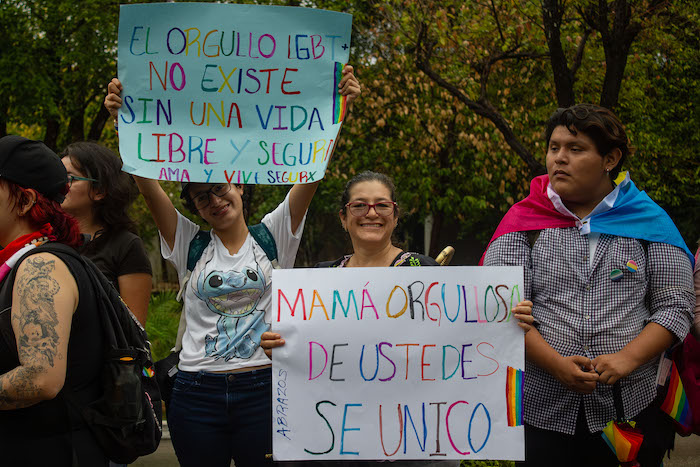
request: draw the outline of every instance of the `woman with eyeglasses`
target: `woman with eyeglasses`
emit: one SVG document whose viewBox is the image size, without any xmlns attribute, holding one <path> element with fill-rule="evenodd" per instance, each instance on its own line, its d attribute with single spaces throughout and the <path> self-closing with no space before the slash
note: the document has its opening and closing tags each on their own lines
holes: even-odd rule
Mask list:
<svg viewBox="0 0 700 467">
<path fill-rule="evenodd" d="M 406 252 L 392 244 L 392 235 L 398 223 L 399 217 L 399 210 L 396 200 L 396 191 L 392 180 L 387 176 L 378 172 L 365 171 L 355 176 L 347 183 L 341 198 L 339 217 L 344 230 L 349 234 L 353 249 L 353 253 L 342 257 L 334 261 L 320 262 L 315 267 L 378 267 L 401 266 L 435 266 L 439 265 L 431 258 L 417 253 Z"/>
<path fill-rule="evenodd" d="M 75 217 L 85 238 L 81 253 L 92 260 L 117 289 L 125 302 L 141 324 L 145 324 L 152 285 L 152 274 L 151 265 L 142 241 L 137 235 L 134 223 L 128 214 L 128 210 L 137 195 L 137 191 L 131 176 L 121 171 L 122 161 L 114 152 L 102 145 L 90 142 L 77 142 L 66 147 L 62 154 L 62 161 L 67 171 L 70 189 L 61 207 L 68 213 Z"/>
<path fill-rule="evenodd" d="M 186 324 L 175 382 L 168 410 L 168 423 L 178 461 L 183 466 L 229 466 L 232 456 L 237 467 L 273 465 L 266 455 L 272 452 L 271 362 L 260 346 L 260 335 L 269 329 L 271 306 L 271 278 L 273 265 L 262 246 L 249 233 L 243 208 L 244 186 L 225 183 L 183 183 L 181 196 L 187 208 L 211 225 L 210 238 L 192 271 L 188 271 L 188 258 L 191 242 L 200 231 L 199 227 L 177 211 L 157 180 L 134 177 L 160 232 L 162 256 L 175 266 L 184 292 L 184 311 Z M 278 266 L 282 268 L 293 268 L 302 233 L 307 209 L 318 186 L 317 182 L 292 187 L 280 205 L 261 220 L 276 244 Z M 361 92 L 351 66 L 345 66 L 338 91 L 351 103 Z M 121 103 L 121 83 L 114 78 L 109 85 L 105 105 L 115 119 Z"/>
<path fill-rule="evenodd" d="M 395 186 L 391 178 L 381 173 L 366 171 L 355 176 L 347 183 L 341 196 L 339 218 L 344 230 L 349 234 L 354 252 L 332 261 L 320 262 L 315 267 L 325 268 L 358 267 L 439 266 L 437 262 L 431 258 L 418 253 L 404 251 L 392 243 L 392 235 L 398 223 L 399 217 Z M 399 467 L 423 467 L 435 465 L 441 467 L 458 466 L 460 461 L 449 460 L 437 461 L 397 460 L 390 463 L 379 461 L 317 461 L 312 465 L 335 467 L 378 464 Z M 284 345 L 285 341 L 279 333 L 267 332 L 262 335 L 262 346 L 271 358 L 272 349 Z M 525 323 L 532 322 L 529 313 L 529 302 L 521 302 L 513 310 L 517 318 Z"/>
</svg>

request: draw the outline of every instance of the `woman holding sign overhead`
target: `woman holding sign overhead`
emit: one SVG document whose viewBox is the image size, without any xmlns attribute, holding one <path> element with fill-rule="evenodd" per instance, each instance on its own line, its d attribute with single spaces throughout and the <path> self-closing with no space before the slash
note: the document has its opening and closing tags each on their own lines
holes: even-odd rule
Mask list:
<svg viewBox="0 0 700 467">
<path fill-rule="evenodd" d="M 272 268 L 293 268 L 307 210 L 319 182 L 293 186 L 282 203 L 264 217 L 260 225 L 247 228 L 243 209 L 243 185 L 223 183 L 183 183 L 181 196 L 189 210 L 203 218 L 212 228 L 206 233 L 177 211 L 157 180 L 134 177 L 160 232 L 162 255 L 176 267 L 183 292 L 186 327 L 182 342 L 179 365 L 168 413 L 168 420 L 174 446 L 179 462 L 184 466 L 229 466 L 232 457 L 238 467 L 257 466 L 273 462 L 264 456 L 271 452 L 271 364 L 260 345 L 261 334 L 269 329 L 271 294 L 270 280 Z M 339 92 L 350 102 L 360 95 L 360 87 L 351 66 L 345 66 Z M 109 85 L 105 104 L 115 119 L 121 103 L 121 83 L 114 78 Z"/>
<path fill-rule="evenodd" d="M 407 252 L 394 245 L 391 239 L 399 218 L 399 210 L 394 183 L 389 177 L 381 173 L 365 171 L 352 178 L 346 185 L 340 199 L 339 218 L 344 230 L 349 234 L 353 248 L 353 253 L 342 257 L 334 261 L 320 262 L 315 266 L 332 268 L 351 267 L 438 266 L 433 259 L 417 253 Z M 460 461 L 415 461 L 398 460 L 384 465 L 401 467 L 438 465 L 442 467 L 451 465 L 458 466 Z M 272 349 L 285 344 L 280 334 L 273 332 L 263 333 L 261 344 L 268 356 L 272 357 Z M 527 329 L 532 322 L 530 314 L 531 302 L 525 301 L 518 304 L 512 311 L 521 322 L 520 326 Z M 372 464 L 378 461 L 321 461 L 313 465 L 326 465 L 335 467 Z"/>
</svg>

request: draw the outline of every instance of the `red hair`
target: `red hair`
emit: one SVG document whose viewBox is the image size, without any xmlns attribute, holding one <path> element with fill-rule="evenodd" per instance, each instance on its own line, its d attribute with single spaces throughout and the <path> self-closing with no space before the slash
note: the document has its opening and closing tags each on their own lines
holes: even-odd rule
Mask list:
<svg viewBox="0 0 700 467">
<path fill-rule="evenodd" d="M 47 223 L 51 225 L 58 242 L 62 243 L 75 248 L 79 247 L 83 242 L 77 221 L 62 210 L 58 202 L 50 200 L 38 191 L 33 190 L 36 194 L 36 202 L 29 210 L 25 216 L 32 228 L 38 230 Z M 13 208 L 20 206 L 24 206 L 30 202 L 29 189 L 24 188 L 8 180 L 0 178 L 0 185 L 8 189 L 9 200 L 13 203 Z M 68 193 L 68 185 L 67 184 L 62 194 Z"/>
</svg>

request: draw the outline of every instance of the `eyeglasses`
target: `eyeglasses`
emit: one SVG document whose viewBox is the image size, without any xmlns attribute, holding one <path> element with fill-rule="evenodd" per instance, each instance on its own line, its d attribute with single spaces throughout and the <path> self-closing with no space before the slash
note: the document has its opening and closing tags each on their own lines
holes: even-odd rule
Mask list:
<svg viewBox="0 0 700 467">
<path fill-rule="evenodd" d="M 392 201 L 383 201 L 372 204 L 359 201 L 347 203 L 345 206 L 354 217 L 361 217 L 367 215 L 369 211 L 373 207 L 378 216 L 385 217 L 391 216 L 394 212 L 396 207 L 396 203 Z"/>
<path fill-rule="evenodd" d="M 557 109 L 557 114 L 561 115 L 568 112 L 572 114 L 577 120 L 586 120 L 594 111 L 594 107 L 588 104 L 580 104 L 566 108 L 561 108 Z"/>
<path fill-rule="evenodd" d="M 210 201 L 210 193 L 220 198 L 231 190 L 231 184 L 218 184 L 213 186 L 209 189 L 205 191 L 200 192 L 191 198 L 193 203 L 197 209 L 202 209 L 209 205 Z"/>
<path fill-rule="evenodd" d="M 98 182 L 98 180 L 91 178 L 84 177 L 72 175 L 73 174 L 69 174 L 67 177 L 68 179 L 68 183 L 69 187 L 72 186 L 73 182 L 76 181 L 85 181 Z"/>
</svg>

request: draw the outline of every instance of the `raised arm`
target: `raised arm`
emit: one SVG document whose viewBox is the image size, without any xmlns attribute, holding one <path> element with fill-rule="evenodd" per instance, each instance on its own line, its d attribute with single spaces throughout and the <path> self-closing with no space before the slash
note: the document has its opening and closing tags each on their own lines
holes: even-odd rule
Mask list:
<svg viewBox="0 0 700 467">
<path fill-rule="evenodd" d="M 170 248 L 174 246 L 177 223 L 177 213 L 170 199 L 160 185 L 158 181 L 137 176 L 133 176 L 140 191 L 141 192 L 159 231 Z M 120 95 L 122 90 L 122 86 L 120 82 L 116 77 L 108 85 L 108 93 L 105 99 L 104 104 L 116 123 L 118 122 L 118 110 L 121 106 L 122 102 Z"/>
<path fill-rule="evenodd" d="M 65 382 L 67 363 L 67 351 L 72 318 L 78 303 L 78 290 L 74 279 L 63 262 L 50 253 L 39 253 L 26 259 L 19 267 L 13 288 L 12 325 L 16 338 L 20 365 L 9 372 L 0 376 L 0 410 L 12 410 L 33 405 L 41 401 L 52 399 L 59 393 Z"/>
<path fill-rule="evenodd" d="M 313 183 L 294 185 L 290 191 L 289 199 L 292 233 L 296 232 L 310 204 L 317 189 L 319 181 Z M 346 64 L 342 71 L 343 75 L 338 87 L 341 95 L 347 96 L 347 105 L 350 105 L 361 93 L 361 88 L 359 82 L 355 76 L 353 67 Z M 332 154 L 335 149 L 335 144 L 330 157 L 332 159 Z"/>
</svg>

